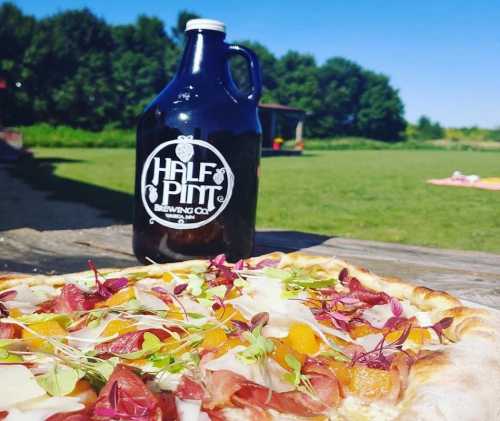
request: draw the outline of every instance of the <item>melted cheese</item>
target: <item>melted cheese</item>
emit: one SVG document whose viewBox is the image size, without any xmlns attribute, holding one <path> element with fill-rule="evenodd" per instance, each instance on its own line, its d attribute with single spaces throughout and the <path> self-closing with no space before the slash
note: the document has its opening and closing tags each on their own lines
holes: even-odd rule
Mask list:
<svg viewBox="0 0 500 421">
<path fill-rule="evenodd" d="M 103 342 L 105 338 L 100 338 L 101 335 L 109 322 L 117 318 L 117 315 L 111 315 L 101 320 L 98 326 L 91 328 L 87 327 L 71 333 L 68 343 L 69 345 L 77 348 L 85 352 L 90 350 L 94 348 L 97 343 Z"/>
<path fill-rule="evenodd" d="M 29 369 L 22 365 L 2 365 L 0 368 L 1 390 L 0 395 L 0 409 L 6 409 L 12 406 L 41 397 L 46 396 L 45 390 L 40 387 L 36 381 L 34 376 Z"/>
<path fill-rule="evenodd" d="M 143 288 L 135 287 L 135 295 L 137 300 L 145 309 L 153 311 L 163 311 L 168 309 L 167 305 L 162 300 L 150 293 L 145 291 Z"/>
<path fill-rule="evenodd" d="M 364 403 L 359 399 L 352 397 L 346 397 L 342 402 L 341 406 L 336 410 L 332 411 L 331 416 L 331 420 L 336 421 L 336 420 L 363 421 L 391 421 L 396 419 L 399 414 L 399 410 L 394 406 L 377 402 L 373 402 L 369 404 Z"/>
<path fill-rule="evenodd" d="M 236 357 L 237 353 L 242 351 L 246 348 L 242 346 L 237 346 L 218 358 L 210 361 L 205 364 L 204 368 L 210 370 L 229 370 L 242 376 L 249 380 L 264 386 L 269 387 L 275 391 L 280 392 L 285 392 L 295 389 L 292 385 L 283 381 L 283 375 L 287 373 L 280 365 L 270 358 L 266 359 L 266 366 L 263 367 L 258 364 L 246 364 Z"/>
<path fill-rule="evenodd" d="M 176 398 L 176 406 L 179 418 L 179 421 L 197 421 L 200 419 L 201 409 L 201 400 L 183 400 Z"/>
<path fill-rule="evenodd" d="M 65 412 L 76 411 L 84 408 L 84 404 L 80 403 L 78 398 L 74 397 L 44 397 L 46 398 L 37 399 L 28 403 L 22 404 L 8 410 L 9 414 L 6 419 L 6 421 L 43 421 L 52 415 L 61 412 Z"/>
<path fill-rule="evenodd" d="M 273 278 L 252 278 L 248 280 L 249 286 L 244 289 L 246 293 L 230 301 L 232 305 L 239 309 L 244 316 L 249 319 L 256 314 L 262 312 L 270 312 L 270 319 L 266 329 L 266 335 L 277 337 L 284 337 L 288 335 L 289 327 L 292 322 L 300 322 L 308 324 L 326 343 L 328 341 L 323 332 L 333 333 L 344 339 L 349 340 L 349 336 L 343 332 L 336 330 L 330 329 L 319 324 L 316 320 L 308 307 L 304 306 L 302 302 L 295 300 L 286 299 L 282 297 L 282 282 Z"/>
</svg>

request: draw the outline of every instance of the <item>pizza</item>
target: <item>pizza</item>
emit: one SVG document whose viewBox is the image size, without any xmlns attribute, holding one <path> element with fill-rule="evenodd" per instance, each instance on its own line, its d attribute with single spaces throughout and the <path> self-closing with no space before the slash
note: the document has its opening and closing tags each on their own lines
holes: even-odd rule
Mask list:
<svg viewBox="0 0 500 421">
<path fill-rule="evenodd" d="M 122 269 L 98 269 L 89 261 L 90 271 L 59 276 L 5 277 L 0 279 L 0 419 L 11 421 L 27 420 L 68 421 L 131 420 L 135 421 L 332 420 L 454 420 L 500 420 L 500 318 L 494 310 L 473 307 L 446 293 L 412 285 L 395 278 L 382 277 L 338 259 L 295 253 L 275 253 L 229 264 L 222 255 L 209 261 L 199 260 Z"/>
</svg>

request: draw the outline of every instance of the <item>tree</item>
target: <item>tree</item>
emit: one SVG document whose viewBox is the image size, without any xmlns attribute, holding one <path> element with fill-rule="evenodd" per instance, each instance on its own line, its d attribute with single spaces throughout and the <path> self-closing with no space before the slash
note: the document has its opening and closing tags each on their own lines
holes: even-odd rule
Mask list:
<svg viewBox="0 0 500 421">
<path fill-rule="evenodd" d="M 418 119 L 414 136 L 417 139 L 423 140 L 438 139 L 442 139 L 445 135 L 444 130 L 438 122 L 434 122 L 427 116 L 423 115 Z"/>
<path fill-rule="evenodd" d="M 357 134 L 376 139 L 394 141 L 402 138 L 406 125 L 404 118 L 404 106 L 396 90 L 390 86 L 388 77 L 368 71 L 364 71 L 366 79 L 366 86 L 360 98 L 360 103 L 356 121 Z"/>
<path fill-rule="evenodd" d="M 192 11 L 183 10 L 179 12 L 176 24 L 171 30 L 173 39 L 179 49 L 184 45 L 185 37 L 185 30 L 187 22 L 192 19 L 197 19 L 201 17 Z"/>
<path fill-rule="evenodd" d="M 166 68 L 168 50 L 174 47 L 172 40 L 167 36 L 162 21 L 154 17 L 140 16 L 134 25 L 122 25 L 114 27 L 112 31 L 115 47 L 112 57 L 113 82 L 117 97 L 115 105 L 119 113 L 114 117 L 121 127 L 132 127 L 137 123 L 137 118 L 144 108 L 165 85 L 172 75 L 172 69 Z"/>
<path fill-rule="evenodd" d="M 165 85 L 173 76 L 181 52 L 186 22 L 199 16 L 192 12 L 182 10 L 170 31 L 166 31 L 163 22 L 155 17 L 139 16 L 134 24 L 113 26 L 100 19 L 87 9 L 66 11 L 38 20 L 26 15 L 10 2 L 0 6 L 0 77 L 7 80 L 10 89 L 1 92 L 0 104 L 6 124 L 28 124 L 39 121 L 98 130 L 109 124 L 134 128 L 138 116 L 144 107 Z M 367 70 L 352 61 L 340 57 L 330 58 L 319 68 L 311 55 L 291 51 L 278 58 L 261 44 L 249 41 L 241 42 L 255 51 L 260 59 L 263 75 L 263 102 L 275 102 L 304 109 L 308 112 L 304 135 L 322 137 L 346 135 L 361 135 L 386 140 L 396 140 L 404 129 L 403 105 L 397 91 L 391 86 L 388 77 Z M 233 76 L 242 90 L 249 88 L 248 64 L 239 56 L 231 62 Z M 442 137 L 442 129 L 439 124 L 423 119 L 416 130 L 424 137 Z"/>
<path fill-rule="evenodd" d="M 258 57 L 261 66 L 263 93 L 261 101 L 265 103 L 268 102 L 276 102 L 275 94 L 274 92 L 278 85 L 277 66 L 278 62 L 276 58 L 266 47 L 259 43 L 246 40 L 244 41 L 235 42 L 253 50 Z M 247 91 L 249 89 L 250 85 L 248 70 L 248 65 L 245 59 L 240 56 L 235 56 L 231 61 L 231 68 L 233 77 L 240 89 Z"/>
<path fill-rule="evenodd" d="M 277 77 L 279 81 L 275 94 L 278 101 L 284 104 L 303 108 L 310 111 L 316 108 L 318 104 L 318 99 L 316 95 L 318 87 L 317 69 L 314 57 L 308 54 L 302 54 L 295 51 L 289 51 L 277 62 Z"/>
<path fill-rule="evenodd" d="M 33 121 L 32 103 L 28 89 L 28 81 L 24 79 L 25 71 L 25 67 L 23 63 L 23 59 L 24 53 L 31 43 L 36 26 L 36 21 L 33 17 L 24 15 L 18 7 L 11 3 L 5 3 L 0 6 L 0 77 L 6 81 L 8 87 L 4 90 L 0 91 L 0 111 L 1 109 L 0 122 L 7 125 L 16 124 L 27 124 Z"/>
<path fill-rule="evenodd" d="M 344 58 L 336 57 L 326 61 L 318 70 L 320 104 L 313 116 L 314 125 L 312 128 L 314 136 L 323 137 L 337 135 L 352 135 L 357 133 L 356 121 L 360 105 L 360 98 L 363 92 L 366 81 L 361 67 L 355 63 Z"/>
<path fill-rule="evenodd" d="M 103 20 L 98 18 L 87 9 L 63 12 L 40 21 L 30 46 L 25 52 L 24 59 L 27 68 L 26 77 L 31 80 L 31 87 L 34 100 L 34 111 L 37 120 L 58 124 L 64 124 L 96 130 L 102 128 L 108 121 L 113 112 L 113 101 L 112 76 L 110 54 L 113 48 L 113 41 L 110 28 Z"/>
</svg>

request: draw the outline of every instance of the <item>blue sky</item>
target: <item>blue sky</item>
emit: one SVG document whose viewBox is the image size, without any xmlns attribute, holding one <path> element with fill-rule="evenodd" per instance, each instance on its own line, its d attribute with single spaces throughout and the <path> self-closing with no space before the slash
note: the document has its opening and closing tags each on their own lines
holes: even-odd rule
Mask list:
<svg viewBox="0 0 500 421">
<path fill-rule="evenodd" d="M 111 23 L 133 22 L 139 13 L 159 16 L 168 27 L 172 26 L 180 9 L 188 9 L 208 18 L 216 18 L 226 22 L 229 39 L 249 39 L 261 42 L 278 56 L 291 49 L 313 54 L 319 63 L 332 56 L 344 56 L 366 67 L 389 75 L 394 86 L 399 89 L 405 105 L 407 118 L 412 122 L 424 113 L 448 126 L 479 125 L 485 127 L 500 127 L 500 0 L 412 0 L 360 0 L 356 1 L 312 0 L 308 1 L 288 0 L 203 0 L 155 0 L 130 1 L 126 0 L 14 0 L 25 12 L 41 17 L 69 8 L 88 7 Z"/>
</svg>

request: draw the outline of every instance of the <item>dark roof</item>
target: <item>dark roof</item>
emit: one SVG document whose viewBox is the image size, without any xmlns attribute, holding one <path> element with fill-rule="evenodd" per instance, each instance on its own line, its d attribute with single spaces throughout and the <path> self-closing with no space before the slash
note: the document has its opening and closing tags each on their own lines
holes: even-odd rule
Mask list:
<svg viewBox="0 0 500 421">
<path fill-rule="evenodd" d="M 267 109 L 272 109 L 286 111 L 298 112 L 305 113 L 305 110 L 299 108 L 286 106 L 284 105 L 273 103 L 268 103 L 266 104 L 260 103 L 258 108 Z"/>
</svg>

